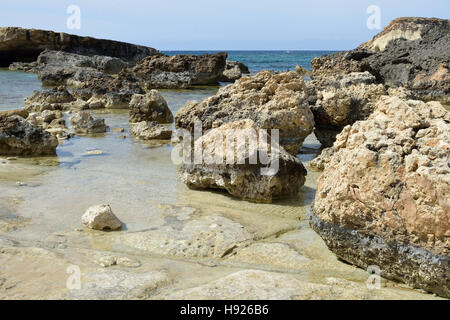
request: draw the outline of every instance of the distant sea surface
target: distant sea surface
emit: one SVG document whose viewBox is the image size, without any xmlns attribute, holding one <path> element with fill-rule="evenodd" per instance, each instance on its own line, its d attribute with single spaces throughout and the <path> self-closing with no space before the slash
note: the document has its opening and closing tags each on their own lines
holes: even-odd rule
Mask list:
<svg viewBox="0 0 450 320">
<path fill-rule="evenodd" d="M 285 50 L 281 51 L 228 51 L 228 60 L 241 61 L 249 67 L 251 73 L 255 73 L 264 70 L 285 71 L 290 70 L 294 70 L 295 66 L 299 65 L 307 70 L 311 70 L 311 60 L 322 55 L 334 53 L 338 51 L 288 51 Z M 184 54 L 193 54 L 197 55 L 209 53 L 210 54 L 220 52 L 218 51 L 165 51 L 163 52 L 169 55 Z"/>
</svg>

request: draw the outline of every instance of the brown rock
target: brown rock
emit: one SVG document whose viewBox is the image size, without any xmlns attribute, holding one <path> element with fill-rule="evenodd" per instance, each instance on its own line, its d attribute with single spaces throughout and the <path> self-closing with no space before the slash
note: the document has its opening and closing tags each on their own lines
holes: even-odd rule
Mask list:
<svg viewBox="0 0 450 320">
<path fill-rule="evenodd" d="M 36 60 L 40 53 L 46 49 L 54 50 L 58 50 L 86 55 L 99 55 L 116 57 L 134 63 L 143 58 L 150 55 L 159 54 L 160 52 L 152 48 L 134 45 L 127 43 L 109 40 L 97 39 L 90 37 L 84 37 L 62 33 L 33 29 L 26 29 L 14 27 L 5 27 L 0 29 L 0 67 L 6 67 L 15 62 L 31 62 Z"/>
<path fill-rule="evenodd" d="M 437 102 L 404 101 L 396 97 L 382 97 L 376 106 L 375 112 L 365 121 L 359 121 L 343 130 L 333 146 L 334 152 L 318 182 L 318 187 L 313 207 L 311 225 L 321 236 L 332 251 L 340 258 L 363 268 L 373 264 L 379 266 L 383 276 L 450 298 L 448 271 L 450 266 L 450 201 L 450 170 L 449 166 L 450 146 L 450 114 Z"/>
<path fill-rule="evenodd" d="M 138 94 L 133 95 L 129 105 L 130 113 L 130 122 L 153 121 L 160 123 L 173 123 L 173 117 L 172 113 L 169 108 L 167 103 L 162 95 L 156 90 L 152 90 L 144 95 Z"/>
<path fill-rule="evenodd" d="M 201 121 L 203 130 L 218 127 L 223 124 L 243 119 L 252 119 L 258 127 L 265 129 L 280 129 L 280 143 L 290 154 L 297 154 L 304 140 L 313 131 L 314 121 L 307 99 L 306 87 L 303 78 L 295 72 L 290 72 L 274 74 L 268 71 L 263 71 L 254 76 L 241 78 L 233 84 L 221 88 L 215 96 L 206 99 L 201 103 L 194 101 L 188 102 L 175 116 L 175 124 L 177 128 L 183 128 L 193 132 L 195 121 Z"/>
<path fill-rule="evenodd" d="M 190 162 L 185 162 L 180 169 L 179 174 L 180 178 L 189 187 L 195 189 L 221 189 L 236 197 L 253 202 L 271 202 L 277 199 L 297 196 L 305 181 L 306 171 L 299 159 L 289 154 L 274 141 L 270 142 L 269 134 L 265 141 L 260 130 L 252 120 L 247 119 L 224 124 L 218 128 L 212 129 L 194 142 L 202 148 L 203 157 L 200 161 L 193 157 Z M 267 155 L 266 164 L 261 159 L 263 153 Z M 263 140 L 258 143 L 259 139 Z"/>
</svg>

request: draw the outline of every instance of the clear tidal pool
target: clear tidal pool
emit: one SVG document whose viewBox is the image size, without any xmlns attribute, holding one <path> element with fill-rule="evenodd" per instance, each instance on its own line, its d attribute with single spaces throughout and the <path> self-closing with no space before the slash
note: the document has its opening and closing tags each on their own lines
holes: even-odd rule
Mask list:
<svg viewBox="0 0 450 320">
<path fill-rule="evenodd" d="M 301 252 L 314 262 L 299 273 L 304 281 L 319 281 L 327 277 L 342 278 L 364 284 L 366 276 L 364 271 L 347 265 L 339 261 L 327 249 L 319 237 L 309 228 L 306 215 L 314 198 L 319 173 L 308 170 L 307 180 L 299 197 L 295 199 L 280 201 L 273 204 L 257 204 L 238 200 L 219 192 L 190 190 L 177 178 L 177 166 L 171 162 L 172 145 L 168 144 L 157 146 L 135 140 L 129 133 L 127 110 L 97 111 L 93 116 L 104 118 L 111 131 L 95 136 L 77 136 L 62 143 L 57 149 L 57 157 L 23 158 L 0 158 L 0 223 L 0 236 L 38 243 L 50 235 L 81 228 L 80 217 L 90 206 L 103 203 L 110 204 L 114 212 L 125 224 L 125 232 L 137 232 L 151 229 L 161 225 L 164 211 L 170 206 L 195 208 L 200 215 L 224 215 L 235 219 L 257 234 L 262 239 L 273 238 L 282 233 L 279 240 L 297 246 Z M 0 111 L 23 107 L 23 99 L 35 90 L 41 89 L 41 84 L 36 75 L 2 70 L 0 74 Z M 193 90 L 161 90 L 174 115 L 188 100 L 201 100 L 214 94 L 218 88 L 201 88 Z M 384 289 L 387 297 L 431 298 L 433 297 L 410 289 L 400 288 L 388 283 Z M 299 157 L 305 165 L 319 152 L 320 144 L 312 134 L 306 140 Z M 16 219 L 22 221 L 11 228 L 1 227 Z M 101 155 L 86 155 L 90 150 L 101 150 Z M 124 128 L 124 132 L 116 132 L 114 128 Z M 166 219 L 163 223 L 172 223 Z"/>
</svg>

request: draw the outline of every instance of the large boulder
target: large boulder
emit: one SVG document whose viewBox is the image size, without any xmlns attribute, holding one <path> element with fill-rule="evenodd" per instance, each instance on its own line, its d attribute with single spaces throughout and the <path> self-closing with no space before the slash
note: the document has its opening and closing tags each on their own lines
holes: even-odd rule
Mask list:
<svg viewBox="0 0 450 320">
<path fill-rule="evenodd" d="M 20 116 L 15 115 L 10 117 L 0 116 L 0 155 L 7 156 L 30 156 L 55 155 L 58 144 L 58 140 L 51 135 L 40 128 L 29 123 Z"/>
<path fill-rule="evenodd" d="M 153 121 L 160 123 L 173 123 L 173 115 L 169 108 L 167 103 L 163 96 L 156 90 L 152 90 L 144 95 L 138 94 L 133 95 L 129 105 L 130 122 Z"/>
<path fill-rule="evenodd" d="M 301 76 L 295 72 L 289 72 L 274 74 L 268 71 L 264 71 L 250 77 L 244 77 L 238 80 L 233 84 L 220 88 L 216 95 L 206 99 L 202 102 L 190 101 L 175 116 L 175 123 L 177 128 L 183 128 L 193 132 L 196 121 L 201 121 L 203 130 L 214 128 L 226 123 L 244 119 L 252 119 L 258 127 L 265 129 L 280 129 L 280 143 L 290 154 L 297 154 L 304 140 L 313 130 L 314 122 L 307 98 L 305 82 Z"/>
<path fill-rule="evenodd" d="M 101 133 L 106 132 L 107 127 L 105 123 L 104 119 L 94 119 L 90 113 L 85 111 L 81 111 L 74 114 L 70 120 L 73 128 L 76 133 L 86 134 Z"/>
<path fill-rule="evenodd" d="M 378 83 L 382 83 L 390 87 L 403 86 L 414 91 L 419 98 L 425 100 L 439 100 L 443 103 L 450 104 L 450 61 L 449 57 L 450 47 L 450 20 L 431 18 L 399 18 L 392 21 L 382 32 L 378 34 L 370 41 L 361 45 L 356 49 L 314 59 L 312 63 L 313 69 L 313 78 L 339 74 L 368 71 L 376 77 Z"/>
<path fill-rule="evenodd" d="M 312 210 L 311 226 L 325 241 L 328 246 L 339 258 L 363 268 L 373 265 L 380 266 L 381 275 L 450 298 L 450 281 L 448 274 L 450 267 L 450 161 L 450 113 L 437 102 L 424 102 L 384 96 L 377 104 L 375 111 L 368 119 L 346 127 L 338 137 L 333 147 L 334 151 L 320 178 Z"/>
<path fill-rule="evenodd" d="M 341 132 L 346 125 L 350 125 L 359 120 L 364 120 L 373 112 L 375 103 L 379 97 L 387 93 L 382 84 L 376 84 L 376 78 L 368 72 L 357 72 L 343 75 L 330 76 L 314 80 L 308 85 L 316 87 L 316 100 L 311 109 L 314 115 L 315 127 L 315 135 L 324 147 L 330 147 L 334 143 L 336 135 Z"/>
<path fill-rule="evenodd" d="M 297 196 L 305 181 L 306 171 L 299 159 L 286 152 L 277 142 L 270 138 L 270 131 L 266 136 L 252 120 L 246 119 L 224 124 L 218 128 L 213 129 L 195 141 L 194 151 L 201 147 L 202 158 L 198 159 L 195 155 L 188 161 L 184 161 L 179 172 L 180 179 L 191 189 L 218 189 L 223 190 L 236 197 L 253 202 L 271 202 L 277 199 Z"/>
<path fill-rule="evenodd" d="M 14 62 L 31 62 L 36 60 L 40 53 L 46 49 L 53 50 L 62 51 L 90 56 L 95 55 L 107 56 L 119 58 L 132 64 L 149 55 L 160 54 L 159 51 L 148 47 L 135 45 L 123 42 L 85 37 L 63 33 L 58 33 L 51 31 L 32 29 L 26 29 L 15 27 L 4 27 L 0 29 L 0 67 L 7 67 Z"/>
<path fill-rule="evenodd" d="M 150 56 L 145 58 L 137 63 L 133 70 L 134 75 L 140 80 L 146 89 L 171 88 L 187 88 L 194 85 L 216 85 L 220 80 L 225 69 L 227 53 L 223 52 L 214 54 L 196 55 L 178 55 L 172 56 L 160 55 Z"/>
</svg>

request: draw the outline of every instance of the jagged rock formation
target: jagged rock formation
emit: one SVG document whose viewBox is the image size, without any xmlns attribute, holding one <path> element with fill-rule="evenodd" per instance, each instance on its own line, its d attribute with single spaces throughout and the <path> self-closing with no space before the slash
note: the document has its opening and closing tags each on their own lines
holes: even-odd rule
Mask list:
<svg viewBox="0 0 450 320">
<path fill-rule="evenodd" d="M 26 29 L 15 27 L 4 27 L 0 29 L 0 67 L 7 67 L 14 62 L 32 62 L 36 60 L 40 53 L 46 49 L 75 53 L 88 56 L 97 55 L 115 57 L 124 60 L 133 64 L 147 56 L 161 53 L 157 50 L 149 47 L 135 45 L 123 42 L 85 37 L 63 33 L 58 33 L 51 31 L 32 29 Z"/>
<path fill-rule="evenodd" d="M 193 132 L 195 122 L 200 120 L 203 130 L 219 127 L 222 124 L 243 119 L 252 119 L 258 127 L 265 129 L 280 129 L 280 143 L 290 154 L 297 154 L 304 140 L 313 131 L 314 121 L 307 99 L 306 87 L 303 78 L 295 72 L 290 72 L 274 74 L 268 71 L 263 71 L 253 76 L 241 78 L 231 85 L 220 88 L 217 94 L 200 102 L 192 101 L 187 103 L 175 116 L 175 124 L 177 128 L 183 128 Z"/>
<path fill-rule="evenodd" d="M 193 55 L 178 55 L 172 56 L 160 55 L 150 56 L 138 62 L 132 70 L 135 77 L 140 80 L 144 88 L 148 89 L 169 88 L 187 88 L 194 85 L 205 85 L 218 84 L 225 69 L 227 53 L 222 52 L 217 54 Z"/>
<path fill-rule="evenodd" d="M 20 116 L 15 115 L 10 117 L 4 116 L 0 116 L 0 155 L 13 156 L 29 156 L 52 155 L 56 155 L 56 148 L 58 145 L 58 140 L 51 135 L 40 128 L 29 123 Z"/>
<path fill-rule="evenodd" d="M 376 84 L 376 78 L 368 72 L 355 72 L 349 74 L 326 77 L 314 80 L 308 85 L 314 87 L 315 91 L 316 99 L 315 103 L 311 109 L 314 115 L 315 127 L 314 131 L 316 136 L 321 143 L 323 147 L 329 147 L 334 143 L 336 135 L 341 132 L 346 125 L 352 125 L 355 121 L 367 119 L 374 109 L 374 105 L 378 98 L 387 93 L 382 84 Z"/>
<path fill-rule="evenodd" d="M 29 97 L 24 100 L 25 109 L 31 112 L 41 112 L 45 110 L 64 110 L 67 106 L 67 105 L 72 102 L 76 100 L 69 91 L 65 87 L 61 86 L 49 90 L 39 91 L 34 91 L 32 96 Z"/>
<path fill-rule="evenodd" d="M 323 238 L 330 249 L 340 258 L 363 268 L 373 265 L 379 266 L 384 277 L 404 282 L 414 287 L 424 289 L 450 298 L 448 271 L 450 267 L 450 202 L 450 113 L 437 102 L 406 101 L 396 97 L 385 96 L 380 99 L 373 114 L 366 120 L 347 126 L 337 138 L 329 161 L 319 181 L 311 219 L 311 226 Z"/>
<path fill-rule="evenodd" d="M 437 100 L 450 105 L 450 20 L 431 18 L 399 18 L 392 21 L 384 30 L 370 41 L 361 45 L 356 49 L 314 59 L 312 63 L 313 67 L 313 78 L 318 78 L 330 75 L 343 74 L 368 71 L 377 78 L 377 83 L 382 83 L 390 87 L 396 87 L 403 86 L 413 91 L 422 100 Z"/>
<path fill-rule="evenodd" d="M 105 123 L 104 119 L 94 119 L 90 113 L 85 111 L 81 111 L 74 114 L 70 120 L 70 122 L 75 132 L 78 133 L 84 134 L 101 133 L 106 132 L 107 127 Z"/>
</svg>

